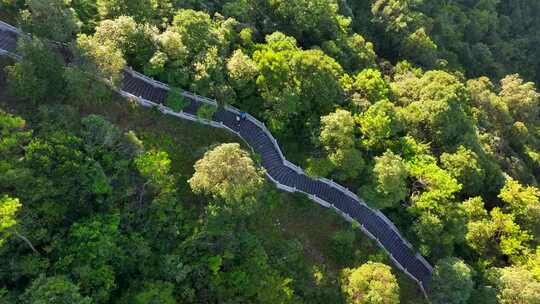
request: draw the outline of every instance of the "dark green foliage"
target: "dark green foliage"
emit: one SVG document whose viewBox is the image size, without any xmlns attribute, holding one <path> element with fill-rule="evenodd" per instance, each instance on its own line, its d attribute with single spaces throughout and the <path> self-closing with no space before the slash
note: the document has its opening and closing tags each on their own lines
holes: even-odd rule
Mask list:
<svg viewBox="0 0 540 304">
<path fill-rule="evenodd" d="M 9 87 L 15 95 L 28 100 L 35 104 L 49 100 L 54 100 L 62 96 L 62 92 L 63 84 L 61 59 L 59 55 L 53 52 L 45 42 L 37 38 L 30 41 L 23 39 L 19 40 L 18 47 L 18 52 L 22 55 L 24 59 L 6 68 Z"/>
<path fill-rule="evenodd" d="M 166 99 L 165 104 L 167 106 L 176 112 L 181 112 L 188 104 L 189 106 L 189 101 L 182 95 L 180 90 L 174 88 L 169 91 L 169 92 Z"/>
<path fill-rule="evenodd" d="M 473 289 L 473 282 L 472 280 L 473 272 L 470 267 L 460 260 L 455 258 L 450 258 L 439 261 L 434 270 L 434 273 L 432 285 L 432 298 L 434 303 L 444 303 L 463 304 L 467 303 Z"/>
<path fill-rule="evenodd" d="M 332 239 L 332 244 L 333 254 L 336 260 L 343 265 L 354 258 L 355 250 L 354 244 L 356 236 L 354 231 L 346 230 L 342 230 L 344 231 L 339 231 L 335 233 Z"/>
<path fill-rule="evenodd" d="M 26 290 L 22 297 L 23 303 L 34 304 L 88 304 L 92 303 L 90 298 L 81 296 L 79 292 L 79 288 L 66 277 L 59 276 L 46 278 L 41 276 L 33 281 L 32 285 Z"/>
<path fill-rule="evenodd" d="M 197 116 L 202 119 L 211 120 L 212 120 L 214 114 L 217 110 L 217 108 L 215 106 L 204 104 L 197 110 Z"/>
</svg>

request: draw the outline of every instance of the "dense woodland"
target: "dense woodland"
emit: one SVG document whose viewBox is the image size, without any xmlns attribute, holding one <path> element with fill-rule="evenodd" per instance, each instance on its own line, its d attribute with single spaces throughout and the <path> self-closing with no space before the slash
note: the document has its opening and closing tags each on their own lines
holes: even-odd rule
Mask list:
<svg viewBox="0 0 540 304">
<path fill-rule="evenodd" d="M 32 41 L 19 41 L 20 62 L 2 58 L 0 137 L 0 303 L 382 303 L 492 303 L 513 304 L 540 303 L 540 92 L 540 2 L 536 0 L 205 0 L 2 0 L 0 17 L 32 34 Z M 387 214 L 411 243 L 435 266 L 427 300 L 358 229 L 342 224 L 338 230 L 315 229 L 317 235 L 330 239 L 316 264 L 311 245 L 301 235 L 287 237 L 271 215 L 288 208 L 303 208 L 286 226 L 293 228 L 303 213 L 317 212 L 310 225 L 321 229 L 336 218 L 302 197 L 280 194 L 265 178 L 256 156 L 231 137 L 211 135 L 197 144 L 165 138 L 165 128 L 148 133 L 151 123 L 138 127 L 125 123 L 131 118 L 142 119 L 140 115 L 107 116 L 120 107 L 160 120 L 158 111 L 143 110 L 115 96 L 111 87 L 118 86 L 126 65 L 176 88 L 189 90 L 235 106 L 263 120 L 284 148 L 284 153 L 314 176 L 329 177 L 356 191 L 367 203 Z M 166 104 L 180 111 L 186 102 L 173 90 Z M 187 135 L 206 134 L 206 128 L 183 124 Z M 65 43 L 71 52 L 62 53 L 52 41 Z"/>
</svg>

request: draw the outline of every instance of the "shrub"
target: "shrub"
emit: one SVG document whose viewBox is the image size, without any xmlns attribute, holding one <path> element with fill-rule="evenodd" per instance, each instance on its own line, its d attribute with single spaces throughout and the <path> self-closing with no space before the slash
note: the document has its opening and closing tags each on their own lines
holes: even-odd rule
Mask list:
<svg viewBox="0 0 540 304">
<path fill-rule="evenodd" d="M 181 112 L 189 103 L 189 101 L 181 94 L 181 90 L 176 88 L 172 88 L 169 92 L 166 99 L 165 104 L 174 111 L 177 112 Z"/>
<path fill-rule="evenodd" d="M 197 112 L 197 116 L 202 119 L 204 119 L 211 120 L 214 114 L 217 110 L 214 106 L 206 104 L 204 104 L 199 108 Z"/>
</svg>

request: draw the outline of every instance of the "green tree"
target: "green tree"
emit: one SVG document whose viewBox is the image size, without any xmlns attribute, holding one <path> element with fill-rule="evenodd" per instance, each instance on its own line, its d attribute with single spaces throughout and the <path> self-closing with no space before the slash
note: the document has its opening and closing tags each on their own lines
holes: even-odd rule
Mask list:
<svg viewBox="0 0 540 304">
<path fill-rule="evenodd" d="M 406 0 L 377 0 L 372 3 L 371 11 L 374 17 L 374 21 L 383 25 L 386 31 L 398 33 L 409 33 L 415 30 L 422 17 L 422 14 L 415 10 L 415 5 L 418 1 Z"/>
<path fill-rule="evenodd" d="M 355 143 L 355 122 L 353 116 L 349 111 L 339 109 L 325 116 L 321 117 L 321 130 L 319 140 L 328 151 L 332 151 L 354 147 Z"/>
<path fill-rule="evenodd" d="M 143 288 L 139 289 L 137 293 L 133 295 L 129 303 L 138 304 L 146 304 L 150 303 L 161 304 L 176 304 L 177 302 L 174 296 L 174 286 L 172 283 L 164 282 L 150 282 L 144 284 Z"/>
<path fill-rule="evenodd" d="M 408 173 L 407 168 L 400 156 L 390 151 L 386 151 L 382 156 L 375 157 L 375 165 L 373 171 L 373 183 L 363 186 L 360 191 L 368 203 L 373 205 L 377 208 L 383 209 L 396 206 L 407 197 L 408 191 L 408 187 L 407 183 Z"/>
<path fill-rule="evenodd" d="M 142 198 L 148 185 L 152 186 L 158 193 L 164 193 L 172 190 L 174 185 L 174 181 L 173 177 L 170 173 L 171 160 L 166 152 L 152 150 L 138 156 L 135 160 L 135 164 L 140 173 L 146 180 L 140 192 L 140 201 Z"/>
<path fill-rule="evenodd" d="M 195 163 L 195 173 L 188 181 L 193 191 L 197 193 L 204 193 L 219 197 L 231 204 L 245 201 L 246 198 L 256 196 L 263 183 L 263 172 L 257 168 L 247 152 L 241 149 L 239 144 L 232 143 L 230 144 L 222 144 L 205 153 L 204 157 Z"/>
<path fill-rule="evenodd" d="M 26 0 L 27 9 L 21 10 L 21 25 L 24 31 L 29 32 L 37 36 L 61 42 L 66 42 L 71 41 L 78 32 L 81 24 L 75 12 L 71 7 L 71 0 Z"/>
<path fill-rule="evenodd" d="M 67 277 L 61 276 L 48 277 L 40 276 L 32 282 L 32 284 L 27 288 L 22 296 L 22 303 L 35 304 L 89 304 L 93 302 L 89 297 L 83 297 L 79 292 L 79 287 L 71 282 Z"/>
<path fill-rule="evenodd" d="M 96 0 L 96 4 L 99 15 L 102 20 L 109 19 L 113 19 L 120 16 L 133 16 L 138 21 L 152 21 L 152 19 L 156 18 L 159 6 L 158 7 L 159 0 Z"/>
<path fill-rule="evenodd" d="M 412 60 L 419 63 L 426 67 L 432 67 L 435 65 L 437 58 L 437 46 L 435 43 L 427 33 L 425 28 L 421 27 L 414 32 L 407 36 L 408 37 L 404 40 L 401 53 L 407 59 Z"/>
<path fill-rule="evenodd" d="M 381 72 L 375 69 L 364 69 L 354 77 L 354 81 L 349 88 L 350 94 L 358 94 L 359 97 L 368 101 L 372 104 L 383 100 L 387 100 L 390 96 L 390 87 L 383 78 Z"/>
<path fill-rule="evenodd" d="M 470 114 L 469 96 L 465 87 L 457 77 L 442 71 L 429 71 L 416 81 L 411 82 L 411 87 L 400 88 L 396 90 L 398 97 L 410 97 L 412 102 L 405 107 L 404 116 L 406 123 L 407 121 L 409 131 L 416 137 L 432 142 L 435 147 L 445 151 L 455 149 L 460 144 L 472 137 L 473 126 Z"/>
<path fill-rule="evenodd" d="M 321 46 L 325 53 L 335 59 L 349 72 L 354 72 L 362 70 L 366 68 L 370 68 L 375 66 L 377 56 L 375 53 L 373 44 L 367 41 L 364 37 L 359 34 L 355 33 L 351 35 L 340 31 L 337 33 L 338 37 L 334 40 L 326 41 Z"/>
<path fill-rule="evenodd" d="M 526 229 L 530 231 L 538 238 L 540 238 L 540 190 L 532 185 L 527 187 L 522 185 L 517 181 L 511 178 L 507 178 L 505 186 L 501 190 L 499 197 L 501 200 L 507 204 L 507 208 L 511 213 L 515 215 L 520 224 Z"/>
<path fill-rule="evenodd" d="M 57 99 L 61 96 L 64 81 L 62 77 L 62 61 L 60 57 L 50 49 L 43 41 L 38 38 L 31 39 L 33 40 L 20 39 L 18 43 L 18 53 L 22 56 L 22 60 L 6 68 L 8 85 L 9 89 L 18 97 L 29 100 L 34 104 L 45 101 Z"/>
<path fill-rule="evenodd" d="M 348 303 L 353 304 L 395 304 L 399 303 L 399 287 L 396 279 L 392 273 L 389 266 L 379 263 L 369 262 L 357 268 L 353 269 L 347 269 L 343 272 L 344 280 L 342 287 Z"/>
<path fill-rule="evenodd" d="M 76 58 L 72 64 L 65 69 L 64 76 L 67 82 L 67 90 L 70 97 L 74 102 L 79 103 L 90 100 L 95 101 L 102 101 L 109 97 L 111 93 L 110 87 L 119 87 L 122 77 L 122 71 L 126 64 L 121 51 L 117 48 L 115 44 L 110 42 L 106 43 L 101 42 L 94 36 L 89 36 L 82 34 L 78 36 L 74 52 Z"/>
<path fill-rule="evenodd" d="M 477 154 L 471 150 L 464 147 L 465 146 L 460 146 L 455 153 L 443 153 L 440 158 L 443 168 L 449 172 L 451 176 L 457 179 L 463 186 L 463 192 L 468 195 L 473 195 L 482 193 L 486 174 L 482 167 L 480 166 Z"/>
<path fill-rule="evenodd" d="M 339 21 L 342 17 L 338 15 L 338 0 L 292 0 L 290 1 L 278 1 L 274 2 L 274 8 L 279 20 L 279 28 L 284 31 L 302 41 L 305 41 L 308 45 L 313 44 L 317 44 L 323 41 L 332 39 L 340 29 Z"/>
<path fill-rule="evenodd" d="M 70 274 L 79 284 L 82 295 L 89 296 L 97 303 L 107 303 L 111 296 L 111 292 L 117 288 L 116 268 L 122 269 L 125 258 L 125 254 L 119 243 L 121 239 L 119 228 L 120 221 L 118 216 L 114 215 L 94 217 L 78 223 L 73 224 L 69 230 L 68 236 L 55 248 L 62 257 L 54 266 L 57 269 Z"/>
<path fill-rule="evenodd" d="M 412 227 L 420 241 L 420 249 L 423 254 L 440 258 L 448 256 L 452 253 L 454 246 L 464 242 L 465 231 L 466 215 L 462 207 L 457 201 L 455 196 L 462 187 L 452 176 L 438 166 L 433 158 L 426 156 L 419 156 L 416 160 L 409 164 L 409 172 L 413 180 L 413 194 L 411 197 L 412 204 L 409 211 L 418 216 Z"/>
<path fill-rule="evenodd" d="M 18 210 L 22 205 L 20 203 L 18 199 L 11 198 L 7 196 L 2 196 L 4 197 L 0 197 L 0 246 L 2 246 L 6 239 L 9 237 L 11 228 L 18 223 L 16 219 L 15 215 Z"/>
<path fill-rule="evenodd" d="M 116 49 L 122 52 L 125 58 L 134 69 L 144 67 L 152 57 L 156 49 L 156 43 L 155 38 L 158 34 L 158 30 L 153 26 L 146 24 L 136 22 L 133 17 L 121 16 L 113 20 L 102 20 L 95 29 L 94 37 L 98 43 L 105 45 L 112 45 Z"/>
<path fill-rule="evenodd" d="M 173 111 L 177 112 L 181 112 L 185 107 L 189 105 L 189 101 L 182 95 L 182 93 L 181 89 L 175 88 L 171 88 L 171 89 L 168 93 L 165 101 L 165 105 L 172 109 Z"/>
<path fill-rule="evenodd" d="M 256 93 L 256 83 L 255 81 L 259 72 L 257 65 L 254 61 L 241 50 L 236 50 L 227 62 L 227 67 L 228 77 L 233 87 L 236 91 L 239 100 L 251 98 L 250 97 Z"/>
<path fill-rule="evenodd" d="M 369 107 L 367 111 L 357 116 L 357 120 L 360 126 L 360 131 L 362 134 L 362 145 L 369 150 L 376 152 L 383 151 L 394 146 L 394 144 L 398 136 L 403 130 L 403 125 L 396 108 L 393 103 L 386 100 L 382 100 Z"/>
<path fill-rule="evenodd" d="M 466 241 L 468 245 L 476 251 L 480 255 L 487 257 L 496 257 L 502 254 L 509 256 L 514 259 L 520 258 L 527 249 L 526 242 L 530 240 L 530 235 L 525 231 L 521 230 L 521 227 L 515 223 L 514 215 L 503 213 L 499 208 L 495 208 L 490 211 L 490 217 L 483 218 L 471 221 L 467 225 Z"/>
<path fill-rule="evenodd" d="M 527 123 L 532 123 L 537 122 L 540 111 L 540 107 L 539 103 L 540 97 L 540 93 L 536 92 L 534 83 L 530 82 L 525 82 L 516 74 L 508 76 L 501 80 L 501 88 L 500 95 L 503 101 L 507 106 L 512 116 L 515 120 Z"/>
<path fill-rule="evenodd" d="M 341 180 L 348 180 L 356 177 L 361 173 L 364 163 L 361 152 L 355 148 L 355 123 L 354 119 L 349 111 L 339 109 L 334 112 L 322 117 L 321 118 L 321 130 L 319 140 L 327 153 L 327 157 L 330 162 L 337 171 L 336 176 Z M 314 170 L 314 172 L 323 173 L 319 170 Z M 315 162 L 311 164 L 317 165 Z"/>
<path fill-rule="evenodd" d="M 343 265 L 345 265 L 351 261 L 354 257 L 355 251 L 355 242 L 356 236 L 354 231 L 348 230 L 340 230 L 335 233 L 332 237 L 332 252 L 334 257 L 337 261 Z"/>
<path fill-rule="evenodd" d="M 490 275 L 491 281 L 494 283 L 497 290 L 497 297 L 498 303 L 505 304 L 519 304 L 540 303 L 540 281 L 534 278 L 531 272 L 521 267 L 513 266 L 515 267 L 508 267 L 494 270 Z"/>
<path fill-rule="evenodd" d="M 182 40 L 183 45 L 187 47 L 190 57 L 193 58 L 204 51 L 209 46 L 216 45 L 218 42 L 218 38 L 216 29 L 210 17 L 207 13 L 200 11 L 196 11 L 188 9 L 181 9 L 176 14 L 172 22 L 171 30 L 179 34 Z"/>
<path fill-rule="evenodd" d="M 341 66 L 334 60 L 318 50 L 303 51 L 297 48 L 295 40 L 278 32 L 266 37 L 267 43 L 262 50 L 256 51 L 253 56 L 260 72 L 257 78 L 257 87 L 264 102 L 265 116 L 271 128 L 278 133 L 285 134 L 287 129 L 300 130 L 306 126 L 311 127 L 317 125 L 321 115 L 331 111 L 335 101 L 342 99 L 342 90 L 338 79 L 343 73 Z"/>
<path fill-rule="evenodd" d="M 431 286 L 432 290 L 431 297 L 433 303 L 455 304 L 466 303 L 470 297 L 474 286 L 473 279 L 473 270 L 461 260 L 451 257 L 452 258 L 441 259 L 435 266 Z"/>
</svg>

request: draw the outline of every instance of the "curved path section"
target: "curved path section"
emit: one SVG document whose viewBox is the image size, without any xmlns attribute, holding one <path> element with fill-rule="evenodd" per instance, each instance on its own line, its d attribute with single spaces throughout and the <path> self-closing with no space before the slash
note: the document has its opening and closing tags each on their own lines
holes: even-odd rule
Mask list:
<svg viewBox="0 0 540 304">
<path fill-rule="evenodd" d="M 403 271 L 419 284 L 424 293 L 428 286 L 431 278 L 432 268 L 426 260 L 414 250 L 410 243 L 405 240 L 390 220 L 379 211 L 371 208 L 361 199 L 349 190 L 327 179 L 314 179 L 307 176 L 302 169 L 286 160 L 277 142 L 265 125 L 250 115 L 244 120 L 237 122 L 236 117 L 239 113 L 238 109 L 228 106 L 223 108 L 219 107 L 211 121 L 197 117 L 197 110 L 204 104 L 218 107 L 216 101 L 185 91 L 181 93 L 191 102 L 180 112 L 175 112 L 163 105 L 169 89 L 167 85 L 147 77 L 126 67 L 124 75 L 122 86 L 118 91 L 122 96 L 135 100 L 143 106 L 159 108 L 161 112 L 181 118 L 229 130 L 243 139 L 262 159 L 262 165 L 266 170 L 267 177 L 280 189 L 291 193 L 298 192 L 306 194 L 309 198 L 323 206 L 334 209 L 350 222 L 357 221 L 363 232 L 376 241 L 388 254 L 397 267 Z M 16 54 L 16 38 L 21 34 L 19 30 L 0 21 L 0 54 L 4 54 L 17 59 L 21 58 Z"/>
</svg>

